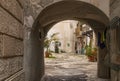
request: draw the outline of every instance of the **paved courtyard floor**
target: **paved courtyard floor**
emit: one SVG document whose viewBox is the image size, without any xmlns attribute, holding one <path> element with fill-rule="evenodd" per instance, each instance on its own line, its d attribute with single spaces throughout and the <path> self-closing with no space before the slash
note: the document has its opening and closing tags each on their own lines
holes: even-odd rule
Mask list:
<svg viewBox="0 0 120 81">
<path fill-rule="evenodd" d="M 45 58 L 45 73 L 47 77 L 47 79 L 48 79 L 50 80 L 43 80 L 45 81 L 108 81 L 106 80 L 102 80 L 97 78 L 97 62 L 89 62 L 86 56 L 84 55 L 71 54 L 67 53 L 63 53 L 61 54 L 54 54 L 52 55 L 56 57 L 54 58 Z M 49 79 L 51 78 L 51 80 Z M 56 80 L 55 79 L 56 77 Z"/>
</svg>

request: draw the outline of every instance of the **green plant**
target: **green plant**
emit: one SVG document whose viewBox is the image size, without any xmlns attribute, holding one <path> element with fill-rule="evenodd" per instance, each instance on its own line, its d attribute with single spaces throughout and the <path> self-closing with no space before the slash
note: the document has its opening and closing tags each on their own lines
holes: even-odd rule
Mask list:
<svg viewBox="0 0 120 81">
<path fill-rule="evenodd" d="M 49 37 L 46 37 L 44 42 L 44 46 L 47 50 L 48 53 L 49 51 L 49 46 L 51 41 L 47 38 Z"/>
<path fill-rule="evenodd" d="M 51 52 L 49 48 L 50 48 L 50 45 L 52 41 L 58 41 L 59 40 L 57 36 L 59 33 L 53 33 L 50 38 L 46 37 L 44 41 L 44 48 L 46 48 L 46 54 L 48 54 L 48 58 L 50 54 L 51 56 Z"/>
<path fill-rule="evenodd" d="M 97 48 L 92 48 L 92 47 L 87 45 L 86 48 L 86 56 L 88 57 L 89 61 L 93 61 L 91 62 L 97 61 Z"/>
<path fill-rule="evenodd" d="M 47 48 L 47 51 L 50 51 L 49 48 L 52 41 L 58 41 L 59 40 L 57 36 L 59 33 L 53 33 L 50 38 L 46 37 L 44 43 L 44 47 Z"/>
<path fill-rule="evenodd" d="M 92 48 L 91 47 L 87 45 L 85 48 L 86 50 L 86 55 L 88 56 L 92 56 L 93 55 L 92 52 Z"/>
</svg>

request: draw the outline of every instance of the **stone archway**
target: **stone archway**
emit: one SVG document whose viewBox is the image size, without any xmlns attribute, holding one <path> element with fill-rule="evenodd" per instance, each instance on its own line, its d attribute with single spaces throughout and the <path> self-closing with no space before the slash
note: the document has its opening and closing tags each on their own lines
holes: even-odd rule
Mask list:
<svg viewBox="0 0 120 81">
<path fill-rule="evenodd" d="M 32 28 L 28 33 L 27 31 L 27 37 L 29 37 L 25 39 L 25 50 L 24 63 L 25 73 L 26 81 L 40 81 L 44 74 L 44 61 L 43 46 L 44 38 L 50 28 L 55 24 L 60 21 L 70 19 L 74 20 L 78 20 L 83 19 L 92 25 L 93 25 L 94 28 L 96 32 L 99 30 L 102 32 L 106 25 L 108 24 L 109 20 L 107 16 L 99 9 L 92 5 L 84 2 L 78 1 L 67 0 L 65 1 L 60 1 L 50 5 L 51 6 L 48 6 L 44 9 L 41 12 L 35 21 Z M 109 73 L 109 68 L 105 66 L 104 65 L 102 60 L 106 54 L 106 49 L 104 50 L 100 50 L 99 53 L 99 58 L 100 56 L 98 63 L 98 68 L 99 68 L 98 72 L 98 76 L 102 78 L 109 78 L 108 71 Z"/>
</svg>

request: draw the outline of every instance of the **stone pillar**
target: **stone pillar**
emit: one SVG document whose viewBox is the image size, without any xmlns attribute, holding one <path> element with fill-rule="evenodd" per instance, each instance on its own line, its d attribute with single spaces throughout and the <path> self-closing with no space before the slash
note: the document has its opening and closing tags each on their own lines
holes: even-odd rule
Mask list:
<svg viewBox="0 0 120 81">
<path fill-rule="evenodd" d="M 107 49 L 105 48 L 103 49 L 99 48 L 98 59 L 98 76 L 99 78 L 108 79 L 110 78 L 110 68 L 106 65 L 105 64 L 105 57 L 107 54 Z"/>
<path fill-rule="evenodd" d="M 120 55 L 119 51 L 120 47 L 119 46 L 120 44 L 119 39 L 120 41 L 119 34 L 119 27 L 115 29 L 110 29 L 110 34 L 111 32 L 110 37 L 111 35 L 111 40 L 110 47 L 111 45 L 110 49 L 111 47 L 110 54 L 111 58 L 110 56 L 111 60 L 110 58 L 111 64 L 111 81 L 120 81 L 119 77 L 120 75 L 119 76 L 120 72 Z"/>
<path fill-rule="evenodd" d="M 108 79 L 110 79 L 110 70 L 109 65 L 108 67 L 105 63 L 105 58 L 108 53 L 107 49 L 107 45 L 106 47 L 102 49 L 99 47 L 98 48 L 98 73 L 97 73 L 99 78 Z M 104 29 L 103 30 L 99 31 L 101 30 L 95 30 L 96 32 L 96 37 L 98 40 L 98 32 L 101 32 L 102 33 Z"/>
<path fill-rule="evenodd" d="M 25 37 L 24 46 L 25 50 L 24 61 L 25 75 L 25 81 L 40 81 L 40 80 L 44 74 L 44 46 L 43 48 L 44 41 L 43 36 L 40 38 L 39 34 L 42 29 L 39 31 L 39 29 L 31 30 L 31 31 L 26 29 L 25 34 L 26 32 Z M 41 34 L 43 35 L 43 31 Z"/>
</svg>

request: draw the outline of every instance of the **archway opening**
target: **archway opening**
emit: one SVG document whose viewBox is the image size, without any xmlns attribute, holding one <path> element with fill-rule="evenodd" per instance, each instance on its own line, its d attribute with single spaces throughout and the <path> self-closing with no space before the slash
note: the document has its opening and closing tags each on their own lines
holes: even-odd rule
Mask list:
<svg viewBox="0 0 120 81">
<path fill-rule="evenodd" d="M 97 47 L 95 34 L 93 30 L 88 23 L 82 20 L 80 21 L 70 20 L 67 20 L 59 22 L 52 27 L 47 34 L 47 36 L 44 43 L 45 43 L 45 45 L 49 43 L 49 50 L 46 49 L 46 46 L 44 51 L 45 57 L 45 77 L 43 78 L 48 78 L 49 80 L 54 79 L 58 80 L 60 79 L 69 80 L 69 79 L 74 80 L 83 80 L 87 79 L 96 81 L 97 79 Z M 73 78 L 71 79 L 71 77 L 75 77 L 77 78 Z M 87 58 L 91 56 L 91 58 Z M 56 79 L 57 76 L 58 79 Z"/>
<path fill-rule="evenodd" d="M 25 70 L 26 76 L 26 80 L 31 81 L 38 81 L 43 77 L 44 73 L 44 40 L 47 33 L 52 26 L 57 23 L 64 20 L 68 20 L 73 19 L 71 20 L 76 20 L 80 21 L 81 19 L 87 22 L 94 30 L 97 35 L 98 32 L 102 33 L 105 29 L 105 26 L 108 24 L 109 20 L 107 16 L 99 9 L 92 5 L 84 2 L 78 1 L 71 1 L 65 0 L 67 1 L 61 1 L 53 4 L 49 6 L 42 10 L 42 11 L 37 18 L 33 26 L 33 30 L 31 30 L 30 36 L 30 40 L 29 38 L 28 42 L 30 46 L 28 49 L 30 51 L 26 51 L 26 52 L 29 56 L 28 58 L 27 56 L 25 57 L 26 61 Z M 109 71 L 110 71 L 108 67 L 104 64 L 104 61 L 103 61 L 107 53 L 107 51 L 106 47 L 103 49 L 99 48 L 98 59 L 98 77 L 103 78 L 110 78 L 109 75 Z M 98 37 L 97 38 L 98 40 Z"/>
</svg>

